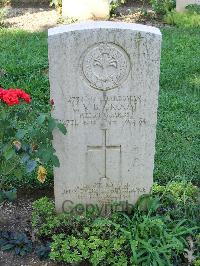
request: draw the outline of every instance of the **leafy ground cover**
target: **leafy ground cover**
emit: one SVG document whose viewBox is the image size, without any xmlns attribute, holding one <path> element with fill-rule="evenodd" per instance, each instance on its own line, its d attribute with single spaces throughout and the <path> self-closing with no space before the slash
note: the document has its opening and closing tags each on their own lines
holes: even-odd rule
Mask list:
<svg viewBox="0 0 200 266">
<path fill-rule="evenodd" d="M 54 203 L 45 197 L 33 202 L 32 224 L 36 239 L 39 243 L 43 243 L 42 249 L 44 254 L 52 260 L 58 262 L 62 262 L 79 265 L 79 263 L 85 263 L 85 265 L 128 265 L 139 265 L 143 266 L 150 265 L 187 265 L 191 262 L 197 261 L 199 257 L 198 246 L 198 241 L 199 237 L 198 232 L 199 221 L 197 217 L 199 216 L 198 201 L 199 193 L 198 188 L 189 183 L 181 182 L 171 182 L 166 186 L 154 185 L 151 195 L 142 196 L 135 205 L 123 212 L 112 213 L 107 217 L 99 217 L 97 209 L 92 208 L 81 209 L 81 213 L 78 205 L 68 209 L 65 213 L 59 214 L 55 213 Z"/>
<path fill-rule="evenodd" d="M 154 179 L 160 183 L 165 183 L 170 180 L 181 179 L 192 180 L 193 183 L 199 185 L 200 168 L 199 157 L 199 107 L 200 85 L 200 53 L 197 52 L 200 46 L 200 29 L 163 28 L 163 37 L 161 66 L 160 89 L 156 151 Z M 47 34 L 43 32 L 37 33 L 30 33 L 23 31 L 7 29 L 0 29 L 1 40 L 0 45 L 0 60 L 1 64 L 0 69 L 0 87 L 6 88 L 15 87 L 23 88 L 26 92 L 31 94 L 33 101 L 33 108 L 42 112 L 48 111 L 49 97 L 48 65 L 47 40 Z M 9 182 L 11 186 L 17 187 L 24 184 L 24 181 L 28 185 L 38 185 L 34 175 L 26 175 L 26 177 L 19 180 L 13 176 Z M 48 185 L 51 184 L 52 178 L 51 171 L 48 175 Z"/>
</svg>

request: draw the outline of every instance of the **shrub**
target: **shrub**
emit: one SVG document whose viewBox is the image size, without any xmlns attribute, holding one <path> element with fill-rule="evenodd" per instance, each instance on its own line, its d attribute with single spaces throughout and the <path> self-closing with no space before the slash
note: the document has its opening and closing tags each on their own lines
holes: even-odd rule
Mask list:
<svg viewBox="0 0 200 266">
<path fill-rule="evenodd" d="M 31 240 L 27 237 L 27 235 L 23 233 L 5 231 L 0 231 L 0 247 L 2 251 L 5 251 L 14 250 L 17 256 L 18 255 L 23 256 L 31 252 L 32 250 L 32 244 Z"/>
<path fill-rule="evenodd" d="M 32 224 L 33 228 L 37 231 L 40 230 L 42 231 L 41 227 L 46 223 L 47 219 L 55 215 L 55 209 L 53 201 L 52 201 L 46 197 L 44 197 L 37 200 L 33 203 L 32 220 Z"/>
<path fill-rule="evenodd" d="M 182 13 L 176 12 L 177 11 L 172 11 L 168 13 L 167 14 L 164 19 L 166 23 L 170 24 L 171 25 L 175 25 L 179 27 L 193 28 L 197 28 L 200 27 L 200 16 L 199 14 L 195 12 L 191 12 L 191 9 L 190 11 Z"/>
<path fill-rule="evenodd" d="M 196 266 L 200 266 L 200 259 L 198 259 L 194 261 L 193 265 Z"/>
<path fill-rule="evenodd" d="M 59 234 L 61 235 L 54 235 L 53 238 L 53 242 L 51 246 L 50 258 L 55 261 L 60 262 L 65 262 L 75 264 L 79 263 L 88 258 L 89 255 L 88 248 L 85 244 L 85 241 L 82 239 L 78 239 L 73 236 L 69 236 L 67 237 L 63 234 Z"/>
<path fill-rule="evenodd" d="M 167 184 L 166 186 L 155 183 L 152 190 L 152 193 L 160 198 L 161 206 L 159 210 L 161 213 L 165 214 L 165 213 L 169 216 L 174 220 L 179 219 L 187 219 L 189 224 L 200 225 L 199 220 L 200 211 L 199 207 L 200 199 L 200 193 L 199 188 L 195 186 L 190 182 L 182 181 L 177 182 L 173 181 Z"/>
<path fill-rule="evenodd" d="M 153 190 L 153 194 L 162 197 L 162 202 L 166 201 L 165 202 L 168 207 L 171 203 L 178 205 L 176 204 L 186 204 L 197 203 L 199 198 L 199 191 L 198 187 L 193 185 L 191 182 L 181 181 L 174 181 L 167 183 L 167 185 L 160 185 L 157 183 L 154 184 L 152 190 Z"/>
<path fill-rule="evenodd" d="M 54 234 L 60 234 L 64 232 L 68 235 L 80 236 L 83 232 L 83 229 L 86 224 L 90 226 L 96 217 L 95 215 L 86 216 L 82 215 L 81 216 L 77 215 L 72 215 L 63 213 L 59 214 L 56 214 L 54 204 L 51 200 L 46 197 L 44 197 L 35 201 L 33 204 L 32 221 L 32 225 L 36 236 L 40 238 L 51 239 Z"/>
<path fill-rule="evenodd" d="M 145 195 L 140 198 L 133 209 L 132 213 L 128 215 L 124 213 L 115 213 L 106 218 L 96 216 L 90 213 L 84 216 L 65 214 L 56 214 L 53 203 L 47 198 L 40 199 L 35 202 L 33 206 L 33 213 L 32 224 L 38 240 L 51 242 L 51 247 L 50 258 L 55 261 L 75 264 L 86 263 L 86 265 L 139 265 L 143 266 L 148 265 L 171 265 L 174 263 L 178 265 L 182 265 L 184 258 L 184 251 L 188 248 L 187 237 L 191 235 L 195 236 L 197 229 L 194 224 L 188 223 L 186 219 L 182 216 L 175 219 L 166 211 L 160 215 L 161 209 L 172 204 L 169 198 L 169 194 L 173 195 L 173 203 L 175 202 L 177 208 L 186 199 L 188 204 L 196 203 L 195 197 L 197 192 L 195 187 L 190 184 L 173 182 L 164 187 L 155 184 L 152 195 Z M 198 242 L 198 234 L 196 238 Z"/>
<path fill-rule="evenodd" d="M 170 216 L 167 213 L 160 216 L 160 207 L 162 207 L 162 202 L 159 202 L 157 197 L 150 195 L 142 196 L 142 200 L 139 199 L 136 205 L 133 214 L 129 216 L 122 214 L 125 218 L 125 221 L 115 222 L 115 226 L 123 232 L 128 237 L 132 253 L 131 254 L 131 265 L 143 265 L 141 266 L 150 265 L 171 265 L 176 262 L 181 264 L 184 251 L 188 244 L 186 240 L 186 237 L 194 232 L 198 228 L 196 227 L 191 228 L 191 225 L 187 226 L 187 221 L 181 218 L 178 220 L 172 220 Z"/>
<path fill-rule="evenodd" d="M 15 179 L 24 177 L 25 173 L 29 174 L 37 168 L 38 180 L 42 183 L 44 183 L 47 172 L 44 166 L 48 164 L 56 166 L 59 166 L 59 162 L 54 150 L 51 145 L 51 141 L 53 137 L 52 132 L 55 128 L 59 129 L 64 134 L 66 134 L 66 130 L 65 126 L 55 119 L 51 117 L 50 113 L 40 113 L 34 111 L 31 105 L 31 97 L 21 89 L 7 89 L 7 90 L 0 88 L 0 125 L 1 129 L 0 134 L 0 189 L 7 189 L 9 185 L 7 181 L 12 175 Z"/>
<path fill-rule="evenodd" d="M 115 12 L 116 8 L 123 4 L 125 4 L 127 0 L 111 0 L 109 1 L 110 3 L 110 11 L 111 15 Z"/>
<path fill-rule="evenodd" d="M 200 14 L 200 5 L 195 4 L 191 4 L 191 5 L 186 6 L 186 10 L 190 13 L 193 13 Z"/>
<path fill-rule="evenodd" d="M 170 11 L 174 8 L 176 7 L 176 1 L 174 0 L 150 0 L 150 2 L 154 11 L 158 14 L 164 15 L 165 14 L 169 11 Z"/>
<path fill-rule="evenodd" d="M 82 237 L 77 238 L 72 235 L 68 236 L 64 234 L 53 236 L 53 242 L 51 248 L 50 258 L 54 260 L 59 262 L 63 261 L 69 263 L 79 263 L 85 261 L 89 261 L 91 265 L 114 265 L 118 266 L 123 265 L 128 265 L 129 260 L 127 256 L 129 250 L 127 238 L 117 229 L 115 227 L 109 220 L 105 219 L 100 219 L 95 222 L 89 228 L 86 224 L 84 230 Z"/>
</svg>

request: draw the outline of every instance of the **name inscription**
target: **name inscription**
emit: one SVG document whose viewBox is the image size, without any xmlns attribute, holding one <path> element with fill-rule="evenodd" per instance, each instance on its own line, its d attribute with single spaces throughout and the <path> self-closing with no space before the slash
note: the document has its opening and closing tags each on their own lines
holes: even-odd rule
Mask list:
<svg viewBox="0 0 200 266">
<path fill-rule="evenodd" d="M 135 114 L 140 111 L 142 104 L 142 96 L 125 95 L 121 96 L 102 96 L 100 97 L 88 97 L 84 96 L 82 97 L 72 96 L 68 96 L 66 99 L 68 111 L 68 116 L 64 123 L 68 126 L 91 125 L 95 125 L 99 122 L 103 122 L 109 125 L 116 124 L 120 123 L 123 127 L 125 125 L 138 126 L 142 126 L 147 123 L 146 118 Z"/>
</svg>

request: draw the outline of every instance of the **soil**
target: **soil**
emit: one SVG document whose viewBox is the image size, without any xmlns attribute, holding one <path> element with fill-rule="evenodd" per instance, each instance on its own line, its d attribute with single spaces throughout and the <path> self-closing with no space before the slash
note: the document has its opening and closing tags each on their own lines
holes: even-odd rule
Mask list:
<svg viewBox="0 0 200 266">
<path fill-rule="evenodd" d="M 41 31 L 46 30 L 49 28 L 54 27 L 59 25 L 59 23 L 66 24 L 70 21 L 63 21 L 58 13 L 55 9 L 46 6 L 42 7 L 30 7 L 10 6 L 5 8 L 5 17 L 4 21 L 6 27 L 15 28 L 21 29 L 33 32 L 36 31 Z M 128 1 L 126 5 L 118 8 L 110 19 L 112 21 L 122 21 L 134 23 L 140 23 L 144 24 L 158 27 L 163 26 L 162 21 L 157 18 L 155 20 L 155 13 L 152 11 L 150 6 L 146 5 L 144 7 L 148 12 L 148 16 L 143 16 L 141 12 L 141 2 L 136 2 Z"/>
<path fill-rule="evenodd" d="M 21 190 L 19 191 L 17 200 L 14 202 L 3 202 L 0 206 L 0 230 L 4 231 L 25 232 L 27 235 L 32 236 L 31 220 L 32 206 L 33 201 L 43 196 L 47 196 L 53 199 L 53 191 L 49 190 L 40 190 Z M 4 252 L 0 251 L 0 266 L 52 266 L 59 265 L 52 262 L 48 261 L 41 262 L 37 257 L 34 253 L 24 257 L 17 256 L 14 252 Z"/>
<path fill-rule="evenodd" d="M 17 7 L 6 7 L 5 9 L 6 17 L 4 20 L 6 27 L 15 28 L 26 30 L 31 32 L 47 30 L 49 28 L 54 27 L 58 24 L 57 23 L 59 16 L 55 9 L 50 8 L 46 7 L 35 8 L 31 7 L 27 8 Z"/>
</svg>

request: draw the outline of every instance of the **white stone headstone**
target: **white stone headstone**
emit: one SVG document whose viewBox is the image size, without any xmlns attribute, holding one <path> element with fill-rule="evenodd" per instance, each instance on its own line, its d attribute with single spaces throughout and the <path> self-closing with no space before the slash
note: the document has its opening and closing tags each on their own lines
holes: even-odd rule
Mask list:
<svg viewBox="0 0 200 266">
<path fill-rule="evenodd" d="M 62 17 L 64 18 L 68 18 L 80 21 L 84 20 L 93 19 L 105 19 L 109 18 L 110 10 L 110 6 L 108 0 L 62 0 Z"/>
<path fill-rule="evenodd" d="M 134 204 L 139 196 L 149 192 L 153 181 L 153 175 L 156 131 L 160 62 L 161 36 L 159 29 L 142 25 L 127 23 L 103 22 L 93 22 L 89 23 L 73 24 L 50 29 L 48 38 L 51 96 L 55 103 L 55 108 L 52 115 L 66 124 L 68 131 L 66 137 L 57 131 L 54 132 L 54 140 L 53 144 L 60 161 L 60 167 L 54 169 L 55 181 L 55 199 L 57 211 L 62 211 L 63 202 L 68 201 L 71 205 L 76 203 L 105 205 L 113 202 L 126 201 Z"/>
<path fill-rule="evenodd" d="M 176 8 L 177 12 L 181 12 L 185 11 L 185 7 L 192 4 L 199 4 L 200 6 L 200 0 L 176 0 Z"/>
</svg>

